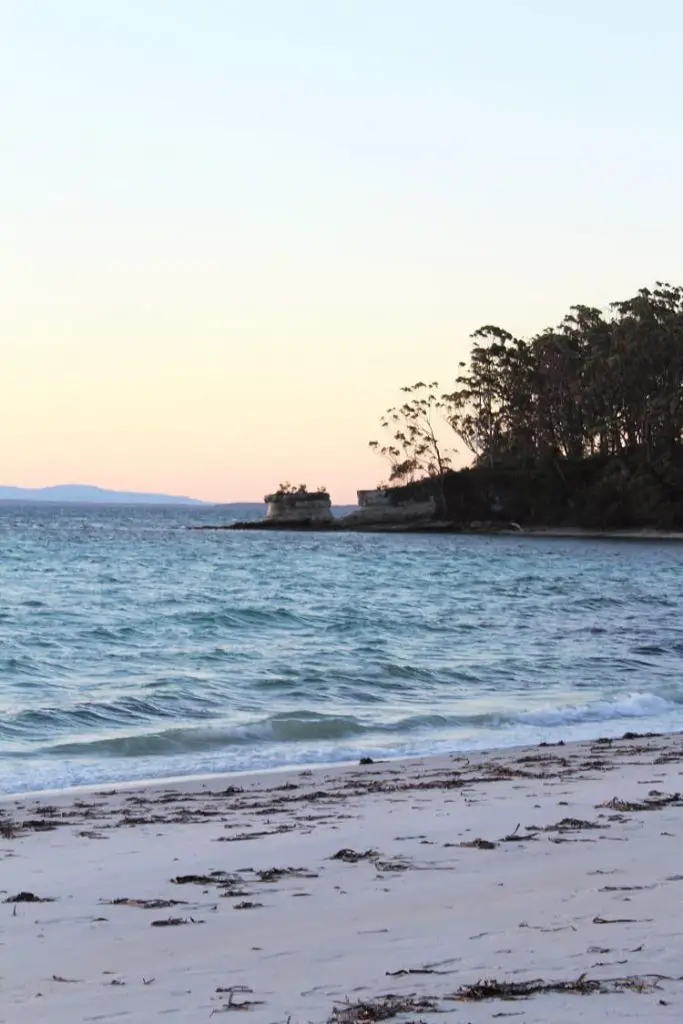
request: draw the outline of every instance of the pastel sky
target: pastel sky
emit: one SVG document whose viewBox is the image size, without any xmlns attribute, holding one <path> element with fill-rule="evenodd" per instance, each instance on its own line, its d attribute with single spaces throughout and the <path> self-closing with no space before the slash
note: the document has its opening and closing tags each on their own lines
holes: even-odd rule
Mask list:
<svg viewBox="0 0 683 1024">
<path fill-rule="evenodd" d="M 683 283 L 683 5 L 677 0 L 466 0 L 0 0 L 0 483 L 34 486 L 63 482 L 182 493 L 213 500 L 258 500 L 282 480 L 327 485 L 338 502 L 385 477 L 381 461 L 366 448 L 381 414 L 407 382 L 453 379 L 474 328 L 492 322 L 524 335 L 557 321 L 573 301 L 604 305 L 658 279 Z"/>
</svg>

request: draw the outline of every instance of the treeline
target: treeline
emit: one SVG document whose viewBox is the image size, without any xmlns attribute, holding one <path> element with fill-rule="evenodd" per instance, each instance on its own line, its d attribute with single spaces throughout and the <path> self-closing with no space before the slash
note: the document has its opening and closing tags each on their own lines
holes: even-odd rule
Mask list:
<svg viewBox="0 0 683 1024">
<path fill-rule="evenodd" d="M 381 422 L 390 435 L 387 444 L 370 443 L 390 461 L 390 482 L 401 485 L 426 477 L 445 478 L 452 465 L 453 451 L 447 438 L 459 439 L 471 454 L 474 470 L 498 471 L 508 479 L 511 471 L 550 475 L 566 493 L 560 505 L 567 522 L 580 518 L 581 481 L 604 496 L 591 495 L 590 525 L 673 525 L 683 519 L 683 288 L 659 282 L 653 290 L 641 289 L 633 298 L 612 303 L 606 312 L 585 305 L 572 306 L 560 324 L 526 340 L 493 325 L 480 328 L 472 337 L 472 350 L 450 390 L 422 382 L 404 389 L 405 403 L 388 411 Z M 454 489 L 442 487 L 442 496 Z"/>
</svg>

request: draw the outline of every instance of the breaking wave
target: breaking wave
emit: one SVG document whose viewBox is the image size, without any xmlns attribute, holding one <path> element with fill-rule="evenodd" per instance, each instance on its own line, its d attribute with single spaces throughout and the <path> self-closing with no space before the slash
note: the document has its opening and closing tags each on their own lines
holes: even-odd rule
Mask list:
<svg viewBox="0 0 683 1024">
<path fill-rule="evenodd" d="M 218 727 L 178 727 L 58 743 L 42 747 L 37 753 L 60 757 L 85 757 L 154 758 L 183 753 L 218 751 L 235 747 L 258 747 L 270 744 L 299 744 L 305 747 L 322 743 L 329 744 L 335 741 L 367 739 L 372 744 L 383 741 L 391 747 L 391 739 L 420 734 L 427 742 L 449 736 L 456 739 L 462 732 L 474 730 L 510 732 L 519 726 L 562 731 L 563 727 L 591 723 L 615 723 L 636 719 L 660 720 L 669 716 L 683 716 L 683 694 L 679 701 L 665 699 L 654 694 L 634 693 L 614 701 L 595 701 L 584 706 L 550 707 L 514 714 L 500 712 L 454 715 L 419 715 L 403 717 L 392 722 L 362 721 L 355 717 L 318 714 L 277 715 L 238 725 Z"/>
<path fill-rule="evenodd" d="M 0 514 L 0 788 L 4 792 L 85 783 L 348 760 L 362 755 L 403 756 L 642 731 L 683 730 L 683 597 L 680 593 L 680 547 L 502 537 L 272 534 L 189 531 L 186 526 L 231 516 L 222 510 L 2 508 Z"/>
</svg>

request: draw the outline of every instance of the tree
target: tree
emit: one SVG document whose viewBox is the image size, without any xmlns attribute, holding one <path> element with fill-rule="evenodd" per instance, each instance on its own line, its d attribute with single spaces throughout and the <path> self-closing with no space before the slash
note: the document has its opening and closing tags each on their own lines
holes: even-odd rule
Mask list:
<svg viewBox="0 0 683 1024">
<path fill-rule="evenodd" d="M 668 521 L 683 524 L 683 288 L 659 281 L 653 289 L 641 288 L 633 297 L 612 303 L 604 309 L 574 304 L 556 326 L 551 326 L 525 341 L 497 326 L 485 325 L 473 333 L 469 358 L 460 364 L 451 392 L 439 395 L 437 383 L 419 383 L 403 390 L 407 401 L 386 413 L 381 423 L 390 435 L 387 443 L 371 442 L 371 447 L 390 460 L 390 481 L 407 484 L 424 477 L 438 478 L 443 503 L 445 472 L 451 467 L 450 450 L 443 447 L 437 430 L 440 419 L 447 421 L 473 456 L 474 465 L 507 471 L 518 481 L 522 507 L 534 498 L 535 481 L 543 481 L 556 509 L 575 520 L 580 507 L 589 510 L 584 518 L 603 523 Z M 554 489 L 560 479 L 563 487 L 559 500 Z"/>
<path fill-rule="evenodd" d="M 533 362 L 529 345 L 497 327 L 489 325 L 478 329 L 472 336 L 474 341 L 469 364 L 461 363 L 459 368 L 468 371 L 457 376 L 455 391 L 443 396 L 450 424 L 478 462 L 487 462 L 492 465 L 498 457 L 507 454 L 527 455 L 533 446 Z"/>
<path fill-rule="evenodd" d="M 390 482 L 411 482 L 420 477 L 442 478 L 451 467 L 452 450 L 443 445 L 437 433 L 439 422 L 448 422 L 448 409 L 437 382 L 428 383 L 420 382 L 401 389 L 402 393 L 410 397 L 402 405 L 390 408 L 381 419 L 381 425 L 390 435 L 390 442 L 383 445 L 377 441 L 369 441 L 369 446 L 390 461 Z"/>
<path fill-rule="evenodd" d="M 450 411 L 448 419 L 478 463 L 494 464 L 499 459 L 583 458 L 595 454 L 610 456 L 639 453 L 646 461 L 683 445 L 683 289 L 659 282 L 654 290 L 642 289 L 632 299 L 612 303 L 606 316 L 597 308 L 575 304 L 557 327 L 548 328 L 526 342 L 495 326 L 484 326 L 472 335 L 473 345 L 468 363 L 461 363 L 454 391 L 442 397 Z"/>
</svg>

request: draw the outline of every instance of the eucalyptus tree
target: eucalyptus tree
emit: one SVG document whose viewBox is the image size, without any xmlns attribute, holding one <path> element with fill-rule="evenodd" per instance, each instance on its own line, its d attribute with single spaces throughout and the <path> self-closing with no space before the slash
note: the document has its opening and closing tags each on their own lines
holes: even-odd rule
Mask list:
<svg viewBox="0 0 683 1024">
<path fill-rule="evenodd" d="M 371 442 L 371 447 L 389 460 L 391 483 L 408 483 L 424 477 L 442 478 L 451 467 L 451 451 L 441 440 L 440 421 L 447 421 L 472 455 L 475 466 L 520 465 L 554 463 L 564 481 L 561 465 L 565 459 L 577 465 L 590 459 L 594 468 L 612 460 L 612 484 L 604 490 L 614 495 L 623 484 L 624 492 L 649 478 L 656 478 L 683 516 L 683 288 L 658 281 L 653 289 L 640 289 L 633 297 L 612 303 L 604 311 L 589 305 L 573 305 L 559 323 L 524 341 L 498 326 L 486 325 L 474 332 L 468 360 L 460 363 L 453 387 L 442 395 L 436 382 L 403 388 L 407 401 L 387 412 L 381 422 L 388 435 L 387 443 Z M 593 469 L 581 479 L 592 480 Z"/>
<path fill-rule="evenodd" d="M 401 392 L 408 397 L 403 403 L 387 410 L 380 422 L 382 427 L 389 436 L 389 440 L 384 443 L 374 440 L 369 442 L 369 447 L 390 462 L 389 483 L 409 483 L 424 477 L 435 478 L 438 482 L 438 492 L 442 507 L 445 502 L 443 478 L 452 467 L 453 449 L 444 444 L 441 438 L 443 425 L 450 422 L 450 412 L 445 398 L 440 392 L 438 382 L 421 382 L 401 388 Z"/>
</svg>

